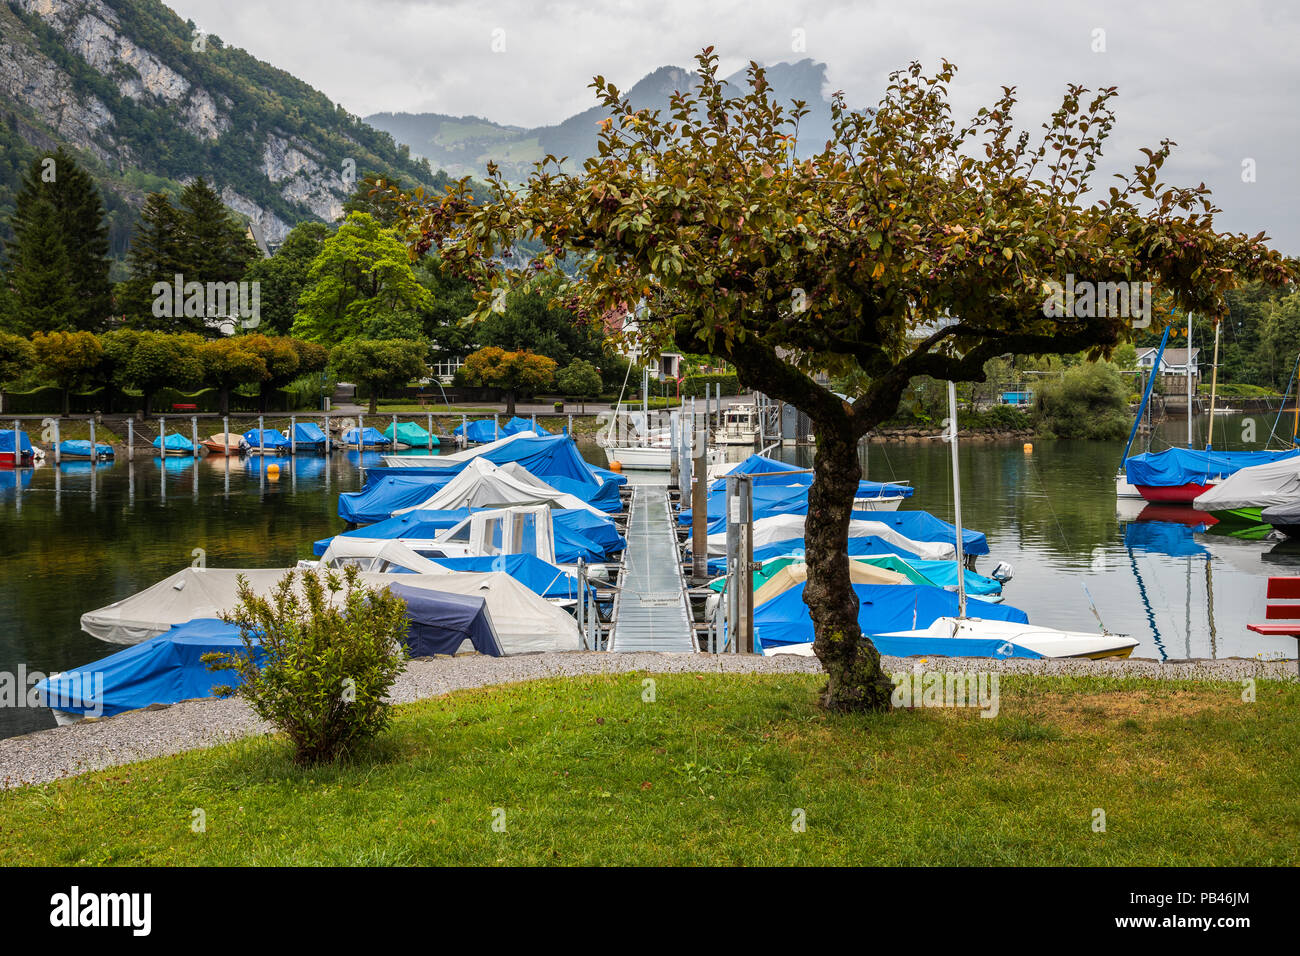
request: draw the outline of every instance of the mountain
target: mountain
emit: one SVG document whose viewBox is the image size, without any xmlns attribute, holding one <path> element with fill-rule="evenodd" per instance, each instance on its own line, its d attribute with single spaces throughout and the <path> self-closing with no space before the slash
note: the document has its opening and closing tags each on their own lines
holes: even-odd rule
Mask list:
<svg viewBox="0 0 1300 956">
<path fill-rule="evenodd" d="M 411 149 L 413 155 L 423 157 L 452 176 L 483 176 L 489 160 L 497 161 L 508 181 L 525 181 L 534 164 L 549 154 L 570 159 L 570 167 L 595 154 L 597 146 L 597 125 L 607 114 L 598 104 L 555 125 L 529 129 L 499 124 L 478 116 L 457 117 L 438 113 L 379 113 L 366 117 L 365 121 Z M 787 106 L 793 98 L 805 101 L 810 111 L 800 126 L 800 153 L 805 155 L 821 147 L 831 132 L 830 105 L 823 92 L 826 85 L 825 65 L 806 58 L 796 63 L 779 63 L 765 68 L 777 101 Z M 694 73 L 678 67 L 668 66 L 655 70 L 625 92 L 635 108 L 667 109 L 671 94 L 692 84 Z M 744 70 L 726 79 L 738 91 L 747 89 Z"/>
<path fill-rule="evenodd" d="M 35 159 L 61 142 L 75 151 L 99 184 L 108 207 L 114 256 L 123 254 L 140 204 L 148 191 L 173 190 L 199 176 L 210 180 L 230 208 L 251 218 L 269 243 L 276 244 L 300 221 L 337 219 L 355 180 L 375 172 L 397 177 L 407 184 L 441 185 L 447 178 L 379 132 L 298 79 L 224 43 L 215 35 L 204 35 L 157 0 L 10 0 L 0 4 L 0 216 L 7 220 L 20 174 Z"/>
</svg>

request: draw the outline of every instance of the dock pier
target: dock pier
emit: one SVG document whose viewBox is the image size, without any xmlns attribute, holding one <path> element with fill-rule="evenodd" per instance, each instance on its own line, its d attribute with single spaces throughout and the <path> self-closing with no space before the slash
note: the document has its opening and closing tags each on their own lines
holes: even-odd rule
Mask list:
<svg viewBox="0 0 1300 956">
<path fill-rule="evenodd" d="M 666 485 L 634 485 L 626 533 L 627 544 L 613 611 L 613 624 L 608 650 L 612 652 L 653 651 L 675 653 L 696 653 L 699 649 L 682 573 L 675 522 Z"/>
</svg>

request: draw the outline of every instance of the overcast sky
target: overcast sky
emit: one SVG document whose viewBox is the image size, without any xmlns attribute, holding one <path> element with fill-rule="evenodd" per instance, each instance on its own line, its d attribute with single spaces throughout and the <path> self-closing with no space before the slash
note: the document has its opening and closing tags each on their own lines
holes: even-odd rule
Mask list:
<svg viewBox="0 0 1300 956">
<path fill-rule="evenodd" d="M 946 57 L 960 68 L 953 96 L 961 116 L 992 100 L 1002 84 L 1019 87 L 1019 123 L 1036 127 L 1057 104 L 1066 82 L 1119 87 L 1118 122 L 1106 156 L 1116 170 L 1130 167 L 1140 147 L 1170 137 L 1180 145 L 1165 168 L 1165 180 L 1179 185 L 1209 184 L 1224 212 L 1216 221 L 1220 229 L 1268 233 L 1283 252 L 1300 255 L 1300 102 L 1300 5 L 1266 0 L 1071 2 L 1059 0 L 878 0 L 874 2 L 799 2 L 795 0 L 666 0 L 589 3 L 531 0 L 170 0 L 171 7 L 206 31 L 300 77 L 360 116 L 387 110 L 480 115 L 501 123 L 531 126 L 555 123 L 595 103 L 586 85 L 597 72 L 624 88 L 663 65 L 689 66 L 702 46 L 717 46 L 726 73 L 752 59 L 767 63 L 811 57 L 826 64 L 831 89 L 843 89 L 854 106 L 873 104 L 889 72 L 917 58 L 930 67 Z M 1254 182 L 1243 182 L 1243 163 L 1253 159 Z"/>
</svg>

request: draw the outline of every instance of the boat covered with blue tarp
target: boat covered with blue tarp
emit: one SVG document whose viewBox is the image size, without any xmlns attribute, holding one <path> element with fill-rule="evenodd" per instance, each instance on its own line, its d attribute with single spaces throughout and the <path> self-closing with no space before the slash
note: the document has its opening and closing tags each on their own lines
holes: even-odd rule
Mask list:
<svg viewBox="0 0 1300 956">
<path fill-rule="evenodd" d="M 365 449 L 387 449 L 392 445 L 392 441 L 377 430 L 368 426 L 363 429 L 359 429 L 355 427 L 349 429 L 344 433 L 342 441 L 346 447 Z"/>
<path fill-rule="evenodd" d="M 607 513 L 623 511 L 619 491 L 627 477 L 586 463 L 571 440 L 564 436 L 537 437 L 518 437 L 478 456 L 498 466 L 514 462 L 558 491 L 570 494 Z M 401 509 L 415 507 L 425 501 L 461 471 L 472 458 L 442 466 L 392 466 L 367 470 L 362 491 L 340 494 L 338 508 L 339 517 L 350 523 L 366 524 L 385 520 Z"/>
<path fill-rule="evenodd" d="M 611 559 L 626 547 L 626 541 L 618 532 L 613 520 L 584 509 L 551 509 L 551 516 L 556 560 L 565 564 L 575 563 L 580 558 L 587 562 L 601 562 Z M 421 510 L 395 516 L 383 521 L 350 531 L 345 535 L 367 539 L 393 539 L 430 540 L 463 520 L 472 512 L 470 508 L 443 511 Z M 317 556 L 323 555 L 329 544 L 331 537 L 314 542 L 313 550 Z"/>
<path fill-rule="evenodd" d="M 478 653 L 496 657 L 505 656 L 505 651 L 494 628 L 483 597 L 431 590 L 402 584 L 390 584 L 389 591 L 406 601 L 408 621 L 407 647 L 412 657 L 456 654 L 467 639 Z"/>
<path fill-rule="evenodd" d="M 463 423 L 455 428 L 453 434 L 458 437 L 464 437 L 468 442 L 484 444 L 527 432 L 533 432 L 541 436 L 550 436 L 552 433 L 541 425 L 535 425 L 532 421 L 515 416 L 506 421 L 483 419 Z"/>
<path fill-rule="evenodd" d="M 291 447 L 290 440 L 279 431 L 271 429 L 258 429 L 254 428 L 246 432 L 242 436 L 247 443 L 247 451 L 252 454 L 267 454 L 280 455 L 289 453 Z"/>
<path fill-rule="evenodd" d="M 59 454 L 61 459 L 83 460 L 100 460 L 114 457 L 114 450 L 111 445 L 97 442 L 93 445 L 89 440 L 78 439 L 62 440 L 58 446 Z"/>
<path fill-rule="evenodd" d="M 1174 447 L 1158 452 L 1150 452 L 1129 457 L 1124 462 L 1127 481 L 1132 485 L 1159 488 L 1178 488 L 1189 485 L 1204 486 L 1213 480 L 1225 478 L 1244 468 L 1288 459 L 1300 455 L 1300 449 L 1284 451 L 1225 451 L 1189 449 Z"/>
<path fill-rule="evenodd" d="M 863 633 L 868 635 L 925 628 L 941 617 L 957 617 L 959 610 L 958 594 L 941 588 L 902 584 L 888 585 L 854 583 L 853 587 L 859 601 L 858 621 Z M 757 606 L 754 611 L 755 643 L 767 647 L 806 643 L 814 639 L 813 624 L 802 596 L 806 582 L 801 582 Z M 1027 624 L 1028 616 L 1024 611 L 1003 603 L 997 604 L 972 597 L 967 600 L 967 617 Z M 892 653 L 877 644 L 882 653 Z M 974 642 L 960 639 L 963 646 Z"/>
<path fill-rule="evenodd" d="M 788 514 L 803 515 L 807 514 L 809 485 L 761 485 L 753 487 L 751 495 L 754 520 L 775 515 Z M 900 485 L 887 485 L 871 482 L 861 482 L 858 498 L 894 498 L 910 496 L 913 489 Z M 713 523 L 726 518 L 726 488 L 710 491 L 707 500 L 708 522 Z M 680 524 L 689 526 L 693 516 L 693 510 L 688 508 L 679 512 L 678 519 Z M 870 520 L 877 520 L 876 515 L 892 514 L 892 512 L 870 510 L 855 512 L 854 517 L 870 516 Z"/>
<path fill-rule="evenodd" d="M 500 555 L 453 558 L 432 558 L 434 563 L 453 571 L 484 572 L 500 571 L 504 572 L 540 596 L 550 598 L 576 599 L 579 594 L 578 583 L 574 575 L 531 554 Z"/>
<path fill-rule="evenodd" d="M 165 455 L 192 455 L 195 451 L 195 446 L 189 438 L 178 432 L 173 431 L 155 438 L 152 443 L 153 449 L 158 450 L 165 445 Z"/>
<path fill-rule="evenodd" d="M 293 425 L 291 437 L 295 448 L 299 452 L 315 454 L 325 453 L 327 446 L 327 436 L 320 426 L 314 422 L 298 422 Z"/>
<path fill-rule="evenodd" d="M 710 492 L 724 491 L 726 485 L 725 476 L 730 475 L 751 475 L 754 487 L 766 485 L 785 486 L 801 485 L 805 488 L 810 487 L 814 477 L 811 471 L 786 462 L 756 454 L 748 457 L 710 484 Z M 911 486 L 899 483 L 884 483 L 864 480 L 859 483 L 858 498 L 899 496 L 911 497 L 915 491 Z"/>
</svg>

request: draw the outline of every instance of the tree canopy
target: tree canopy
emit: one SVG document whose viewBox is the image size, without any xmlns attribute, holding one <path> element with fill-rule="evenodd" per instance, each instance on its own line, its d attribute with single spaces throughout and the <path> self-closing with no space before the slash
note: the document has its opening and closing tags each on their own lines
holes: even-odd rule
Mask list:
<svg viewBox="0 0 1300 956">
<path fill-rule="evenodd" d="M 492 387 L 505 390 L 506 416 L 514 416 L 517 392 L 526 389 L 532 390 L 548 387 L 553 383 L 557 366 L 554 360 L 527 350 L 509 351 L 493 346 L 487 346 L 468 355 L 459 373 L 467 385 Z"/>
<path fill-rule="evenodd" d="M 372 415 L 377 413 L 378 394 L 381 389 L 399 386 L 428 373 L 425 359 L 427 344 L 421 340 L 376 340 L 354 339 L 336 346 L 330 353 L 330 364 L 341 379 L 366 385 L 369 391 L 369 411 Z"/>
<path fill-rule="evenodd" d="M 717 57 L 710 47 L 700 55 L 695 85 L 672 96 L 669 112 L 640 110 L 601 76 L 592 84 L 605 110 L 597 155 L 569 174 L 550 156 L 521 187 L 491 169 L 487 197 L 474 197 L 466 183 L 434 201 L 377 185 L 404 213 L 403 228 L 416 255 L 435 248 L 444 262 L 479 283 L 477 316 L 487 318 L 500 287 L 524 287 L 572 253 L 578 264 L 560 292 L 578 316 L 594 323 L 613 310 L 645 301 L 647 315 L 628 333 L 650 352 L 671 343 L 684 352 L 716 354 L 734 365 L 742 383 L 797 406 L 810 417 L 818 444 L 805 531 L 809 575 L 804 594 L 816 632 L 815 651 L 829 675 L 824 704 L 833 709 L 888 708 L 891 687 L 872 643 L 862 637 L 844 546 L 859 472 L 859 438 L 893 414 L 913 377 L 979 381 L 987 360 L 998 355 L 1085 351 L 1101 357 L 1134 334 L 1134 322 L 1119 310 L 1053 308 L 1053 292 L 1068 282 L 1153 284 L 1157 323 L 1169 308 L 1222 316 L 1227 292 L 1242 280 L 1288 281 L 1295 273 L 1263 237 L 1218 233 L 1214 208 L 1206 186 L 1176 187 L 1161 181 L 1159 173 L 1174 144 L 1164 140 L 1107 190 L 1092 181 L 1114 121 L 1114 87 L 1093 91 L 1071 84 L 1036 138 L 1013 124 L 1016 90 L 1010 86 L 966 123 L 954 120 L 947 91 L 956 69 L 946 62 L 931 76 L 918 63 L 895 73 L 874 110 L 851 111 L 839 94 L 832 101 L 832 135 L 806 159 L 795 154 L 804 105 L 775 103 L 763 68 L 751 63 L 745 90 L 726 85 L 717 75 Z M 866 378 L 860 399 L 847 404 L 813 376 L 855 370 Z M 541 239 L 547 248 L 520 267 L 499 265 L 525 239 Z"/>
</svg>

